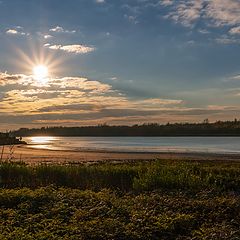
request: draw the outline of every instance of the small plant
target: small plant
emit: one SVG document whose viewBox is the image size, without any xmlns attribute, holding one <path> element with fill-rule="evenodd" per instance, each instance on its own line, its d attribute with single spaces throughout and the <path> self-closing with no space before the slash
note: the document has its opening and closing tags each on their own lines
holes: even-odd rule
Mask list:
<svg viewBox="0 0 240 240">
<path fill-rule="evenodd" d="M 7 161 L 10 162 L 14 159 L 14 149 L 15 145 L 13 144 L 12 143 L 9 147 L 9 152 L 7 157 Z"/>
</svg>

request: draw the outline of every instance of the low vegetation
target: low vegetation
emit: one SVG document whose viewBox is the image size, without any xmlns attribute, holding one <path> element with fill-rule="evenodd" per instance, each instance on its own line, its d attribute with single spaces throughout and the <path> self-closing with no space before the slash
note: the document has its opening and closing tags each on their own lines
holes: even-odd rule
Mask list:
<svg viewBox="0 0 240 240">
<path fill-rule="evenodd" d="M 0 168 L 0 239 L 79 239 L 239 239 L 240 235 L 239 225 L 240 221 L 240 162 L 194 162 L 172 161 L 153 161 L 144 163 L 112 164 L 51 166 L 51 165 L 28 166 L 22 163 L 1 163 Z"/>
<path fill-rule="evenodd" d="M 0 166 L 0 187 L 7 188 L 12 188 L 25 187 L 34 188 L 52 185 L 59 187 L 77 188 L 83 190 L 89 190 L 98 191 L 104 188 L 126 192 L 132 192 L 136 193 L 144 191 L 151 191 L 160 189 L 171 190 L 198 191 L 202 190 L 227 191 L 240 192 L 240 163 L 236 162 L 229 163 L 213 162 L 200 162 L 166 161 L 161 160 L 149 162 L 140 163 L 109 164 L 81 165 L 48 165 L 28 166 L 23 163 L 2 163 Z"/>
</svg>

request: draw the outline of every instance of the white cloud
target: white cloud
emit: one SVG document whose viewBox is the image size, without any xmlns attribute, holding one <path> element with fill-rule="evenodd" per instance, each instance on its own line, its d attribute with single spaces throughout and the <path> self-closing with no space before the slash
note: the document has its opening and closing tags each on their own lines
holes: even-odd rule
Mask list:
<svg viewBox="0 0 240 240">
<path fill-rule="evenodd" d="M 52 35 L 46 34 L 48 35 L 44 35 L 44 39 L 48 39 L 54 37 Z"/>
<path fill-rule="evenodd" d="M 14 29 L 9 29 L 5 32 L 8 34 L 14 34 L 12 35 L 17 34 L 18 34 L 18 31 Z"/>
<path fill-rule="evenodd" d="M 233 35 L 236 34 L 240 34 L 240 26 L 232 28 L 231 28 L 229 32 L 229 33 Z"/>
<path fill-rule="evenodd" d="M 48 30 L 51 32 L 64 33 L 76 33 L 76 30 L 67 30 L 60 26 L 57 26 Z"/>
<path fill-rule="evenodd" d="M 53 50 L 59 50 L 64 51 L 69 53 L 82 54 L 93 52 L 95 49 L 94 47 L 90 47 L 85 45 L 76 44 L 70 45 L 51 45 L 48 43 L 44 45 L 46 47 Z"/>
<path fill-rule="evenodd" d="M 16 28 L 11 28 L 7 29 L 6 34 L 14 36 L 14 35 L 17 36 L 17 35 L 20 36 L 29 36 L 30 34 L 24 31 L 23 27 L 19 26 L 14 27 Z"/>
<path fill-rule="evenodd" d="M 96 0 L 96 3 L 105 3 L 105 0 Z"/>
<path fill-rule="evenodd" d="M 119 79 L 116 77 L 110 77 L 112 78 L 108 78 L 113 81 L 117 81 Z"/>
<path fill-rule="evenodd" d="M 45 45 L 44 43 L 44 47 L 48 47 L 52 45 L 50 43 L 46 43 Z"/>
<path fill-rule="evenodd" d="M 47 39 L 53 38 L 54 37 L 50 34 L 39 32 L 37 32 L 37 34 L 40 38 L 48 40 Z"/>
<path fill-rule="evenodd" d="M 54 32 L 64 32 L 64 29 L 62 27 L 58 26 L 55 27 L 50 29 L 49 30 L 49 31 Z"/>
<path fill-rule="evenodd" d="M 19 30 L 23 28 L 22 27 L 18 27 L 15 29 L 8 29 L 6 32 L 6 34 L 11 35 L 19 35 L 26 36 L 24 35 L 28 36 L 29 34 L 30 33 L 26 33 L 22 31 Z"/>
</svg>

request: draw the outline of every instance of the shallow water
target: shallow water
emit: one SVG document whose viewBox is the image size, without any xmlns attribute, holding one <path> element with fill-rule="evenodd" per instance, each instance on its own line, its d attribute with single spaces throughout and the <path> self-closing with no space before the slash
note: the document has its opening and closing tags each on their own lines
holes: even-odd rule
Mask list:
<svg viewBox="0 0 240 240">
<path fill-rule="evenodd" d="M 240 137 L 54 137 L 48 136 L 50 137 L 27 137 L 22 140 L 26 141 L 29 145 L 27 146 L 38 149 L 59 150 L 84 151 L 102 151 L 125 152 L 183 152 L 216 153 L 240 153 Z"/>
</svg>

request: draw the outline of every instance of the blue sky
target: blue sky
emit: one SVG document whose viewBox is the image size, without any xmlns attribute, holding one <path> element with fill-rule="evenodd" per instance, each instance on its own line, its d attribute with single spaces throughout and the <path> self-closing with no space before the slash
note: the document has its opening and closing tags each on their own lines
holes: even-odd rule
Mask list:
<svg viewBox="0 0 240 240">
<path fill-rule="evenodd" d="M 239 118 L 240 86 L 240 0 L 187 0 L 97 0 L 1 0 L 0 5 L 0 107 L 0 122 L 3 128 L 17 128 L 21 126 L 64 125 L 83 125 L 103 123 L 114 124 L 128 124 L 150 122 L 166 123 L 171 122 L 201 121 L 208 117 L 211 121 Z M 46 65 L 50 75 L 43 81 L 37 81 L 31 70 L 37 65 Z"/>
</svg>

